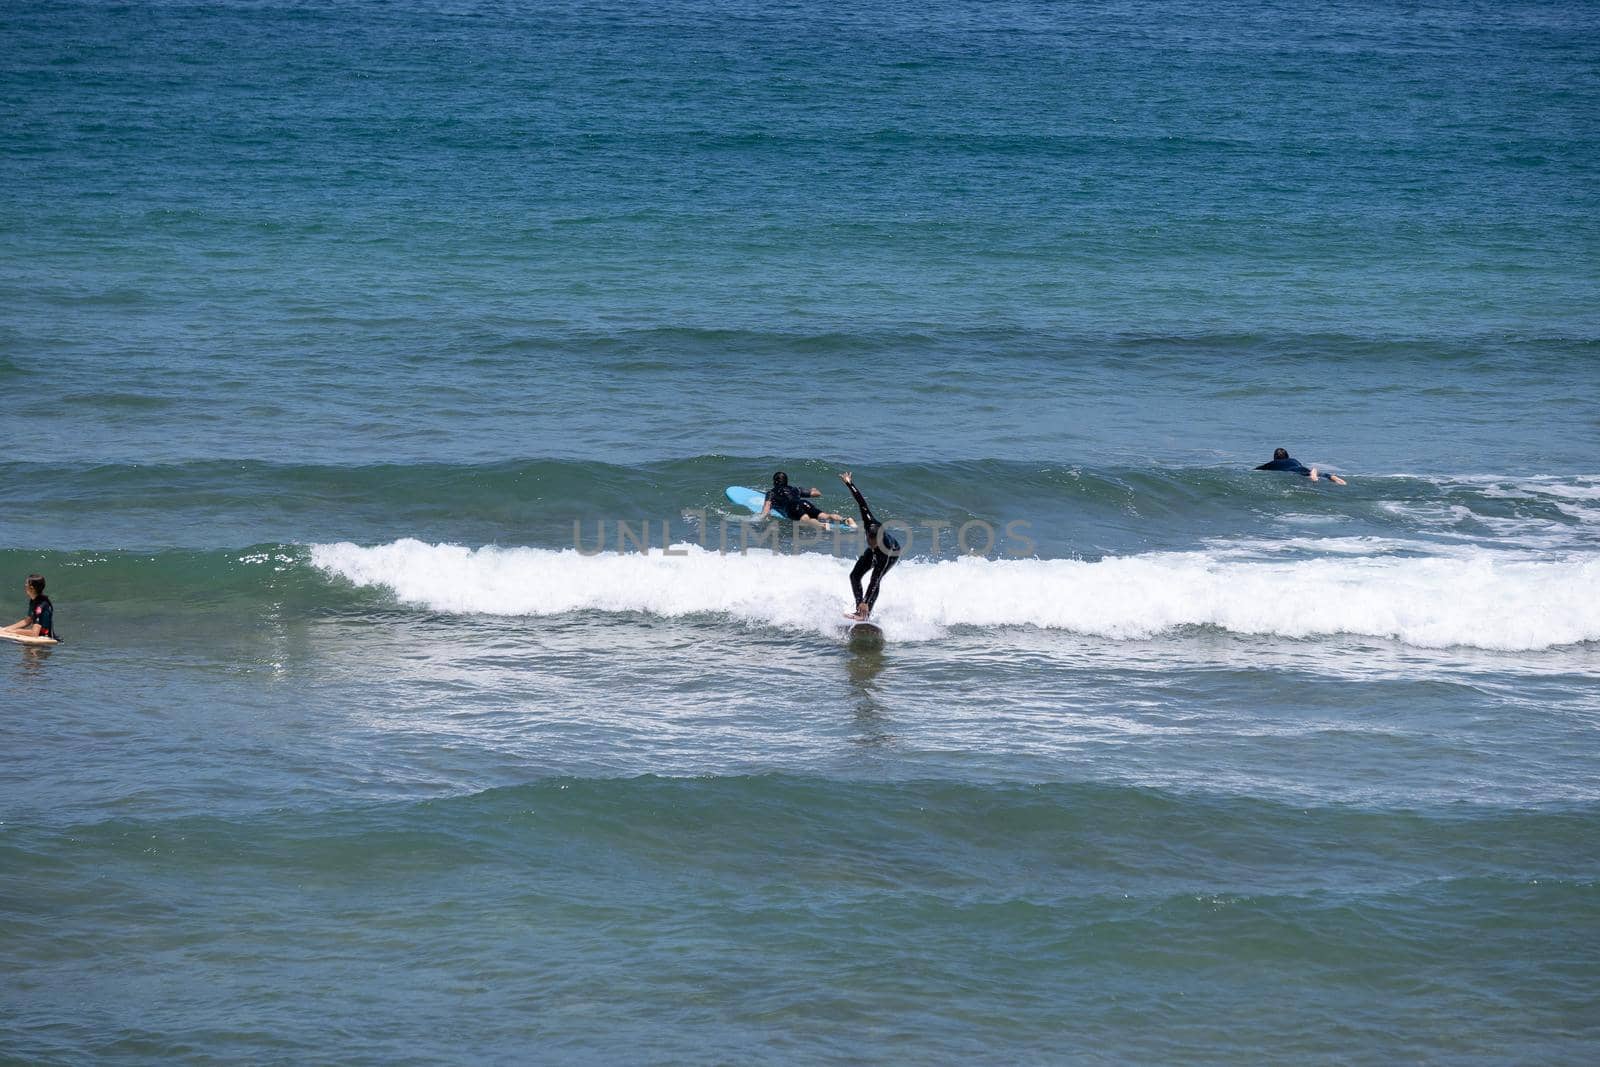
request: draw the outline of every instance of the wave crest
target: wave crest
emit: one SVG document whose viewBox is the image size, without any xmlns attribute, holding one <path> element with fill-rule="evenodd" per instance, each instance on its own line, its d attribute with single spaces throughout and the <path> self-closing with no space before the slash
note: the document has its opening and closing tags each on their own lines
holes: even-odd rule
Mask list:
<svg viewBox="0 0 1600 1067">
<path fill-rule="evenodd" d="M 903 560 L 886 579 L 878 616 L 902 638 L 932 638 L 954 626 L 1029 626 L 1115 639 L 1146 639 L 1184 627 L 1213 627 L 1239 634 L 1303 639 L 1344 634 L 1390 639 L 1421 647 L 1470 646 L 1492 650 L 1527 651 L 1600 640 L 1600 558 L 1532 559 L 1475 549 L 1447 557 L 1408 558 L 1377 556 L 1290 560 L 1237 560 L 1215 552 L 1154 553 L 1097 560 Z M 578 611 L 637 612 L 672 618 L 716 613 L 758 624 L 825 633 L 838 628 L 849 600 L 849 561 L 820 554 L 784 555 L 763 550 L 725 555 L 687 544 L 665 552 L 584 556 L 573 550 L 457 546 L 406 539 L 370 548 L 344 543 L 311 546 L 311 562 L 325 573 L 362 586 L 388 588 L 400 601 L 439 612 L 544 617 Z"/>
</svg>

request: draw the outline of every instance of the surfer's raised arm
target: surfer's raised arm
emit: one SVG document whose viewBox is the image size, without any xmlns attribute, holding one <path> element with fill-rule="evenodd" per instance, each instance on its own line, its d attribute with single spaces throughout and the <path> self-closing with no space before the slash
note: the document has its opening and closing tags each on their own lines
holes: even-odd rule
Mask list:
<svg viewBox="0 0 1600 1067">
<path fill-rule="evenodd" d="M 865 498 L 853 481 L 851 472 L 846 471 L 838 475 L 847 487 L 858 505 L 861 515 L 862 526 L 867 532 L 870 540 L 878 524 L 872 513 L 870 507 Z"/>
</svg>

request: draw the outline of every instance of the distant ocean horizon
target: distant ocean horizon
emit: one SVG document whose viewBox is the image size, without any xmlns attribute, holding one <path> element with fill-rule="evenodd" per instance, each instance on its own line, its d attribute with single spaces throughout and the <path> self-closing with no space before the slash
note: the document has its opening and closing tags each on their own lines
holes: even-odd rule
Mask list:
<svg viewBox="0 0 1600 1067">
<path fill-rule="evenodd" d="M 1586 4 L 982 3 L 526 4 L 456 0 L 19 0 L 0 9 L 0 385 L 0 573 L 21 616 L 23 578 L 46 574 L 62 646 L 0 650 L 0 1059 L 11 1061 L 1231 1063 L 1592 1062 L 1600 1036 L 1600 264 L 1600 7 Z M 847 514 L 846 470 L 908 545 L 881 585 L 881 645 L 847 634 L 857 536 L 753 520 L 724 490 L 769 487 L 777 470 Z M 1255 470 L 1278 447 L 1349 484 Z"/>
</svg>

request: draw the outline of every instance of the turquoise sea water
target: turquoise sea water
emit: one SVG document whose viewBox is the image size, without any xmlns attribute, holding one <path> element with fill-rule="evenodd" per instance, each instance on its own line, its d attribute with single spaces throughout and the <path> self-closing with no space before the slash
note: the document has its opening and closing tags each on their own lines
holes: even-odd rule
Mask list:
<svg viewBox="0 0 1600 1067">
<path fill-rule="evenodd" d="M 1590 4 L 978 4 L 18 3 L 0 13 L 0 583 L 46 573 L 65 646 L 0 654 L 0 1060 L 323 1062 L 1592 1062 L 1600 1029 L 1600 123 L 1600 7 Z M 721 493 L 783 469 L 842 509 L 842 468 L 912 540 L 883 587 L 881 649 L 844 639 L 852 541 L 745 523 Z M 1278 445 L 1349 478 L 1345 488 L 1249 471 Z"/>
</svg>

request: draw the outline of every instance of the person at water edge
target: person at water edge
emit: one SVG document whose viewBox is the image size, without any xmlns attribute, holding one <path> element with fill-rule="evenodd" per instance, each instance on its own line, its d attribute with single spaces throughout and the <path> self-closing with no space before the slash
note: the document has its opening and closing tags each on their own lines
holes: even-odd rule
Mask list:
<svg viewBox="0 0 1600 1067">
<path fill-rule="evenodd" d="M 902 549 L 898 541 L 886 531 L 873 514 L 867 501 L 853 481 L 851 472 L 845 471 L 839 475 L 856 501 L 861 515 L 861 526 L 867 538 L 867 548 L 858 559 L 850 575 L 852 591 L 857 609 L 845 617 L 864 622 L 869 618 L 877 600 L 883 576 L 898 559 Z M 870 581 L 864 593 L 860 579 L 870 570 Z"/>
<path fill-rule="evenodd" d="M 810 502 L 810 498 L 816 498 L 822 496 L 820 488 L 812 487 L 803 491 L 789 484 L 787 473 L 780 471 L 773 474 L 773 487 L 767 492 L 759 518 L 764 518 L 774 510 L 781 516 L 803 524 L 815 525 L 830 521 L 854 525 L 853 520 L 840 514 L 823 512 Z"/>
<path fill-rule="evenodd" d="M 1312 482 L 1318 481 L 1321 476 L 1315 466 L 1308 468 L 1299 461 L 1291 457 L 1285 448 L 1280 447 L 1275 449 L 1272 460 L 1253 469 L 1255 470 L 1282 471 L 1309 477 Z M 1325 476 L 1336 485 L 1346 485 L 1346 481 L 1337 475 L 1329 473 Z"/>
<path fill-rule="evenodd" d="M 44 592 L 46 582 L 43 576 L 32 573 L 25 581 L 25 590 L 29 599 L 26 617 L 4 628 L 6 632 L 29 636 L 54 638 L 59 639 L 53 628 L 53 605 Z"/>
</svg>

